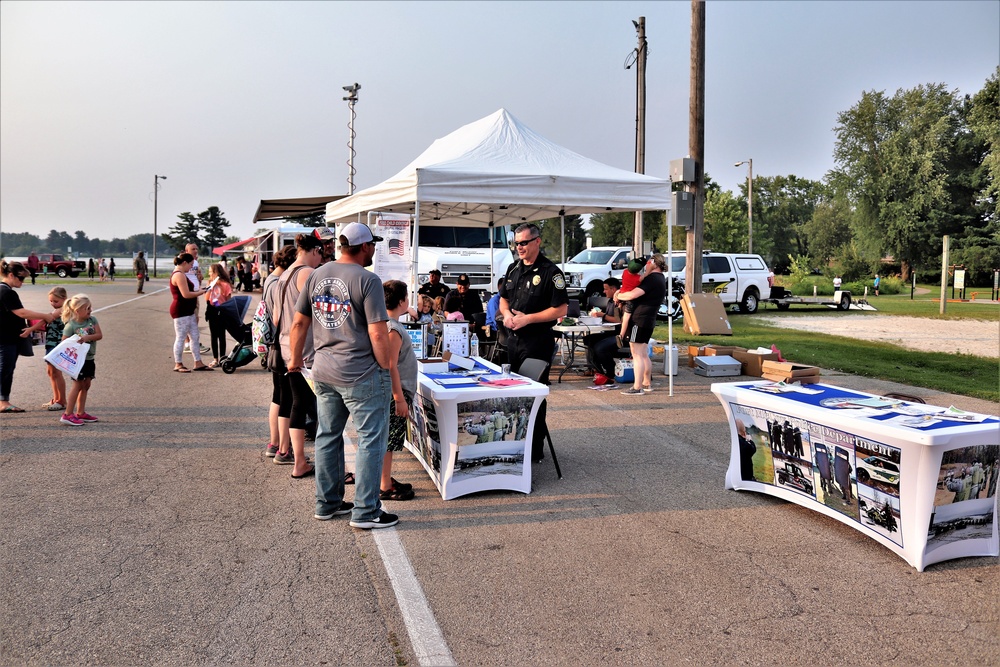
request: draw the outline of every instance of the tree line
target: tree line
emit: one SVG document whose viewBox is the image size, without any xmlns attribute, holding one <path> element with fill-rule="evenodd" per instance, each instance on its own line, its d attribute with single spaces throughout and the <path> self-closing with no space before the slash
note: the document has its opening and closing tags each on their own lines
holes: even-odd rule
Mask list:
<svg viewBox="0 0 1000 667">
<path fill-rule="evenodd" d="M 837 115 L 834 167 L 821 182 L 790 175 L 756 175 L 753 184 L 753 246 L 779 274 L 788 272 L 794 263 L 841 276 L 847 282 L 875 274 L 898 273 L 906 281 L 915 270 L 922 281 L 935 281 L 940 278 L 943 235 L 950 236 L 951 264 L 965 266 L 974 284 L 989 284 L 993 270 L 1000 265 L 1000 66 L 977 94 L 961 96 L 942 84 L 921 85 L 889 95 L 882 91 L 865 91 L 856 105 Z M 719 252 L 746 252 L 748 235 L 747 189 L 744 183 L 738 193 L 726 192 L 706 174 L 704 248 Z M 590 216 L 590 235 L 594 246 L 631 246 L 634 214 L 613 212 Z M 663 211 L 644 214 L 644 236 L 661 252 L 668 247 Z M 586 247 L 581 223 L 567 215 L 567 258 Z M 559 258 L 559 219 L 542 223 L 543 244 L 549 257 Z M 685 233 L 674 233 L 674 249 L 684 249 Z"/>
</svg>

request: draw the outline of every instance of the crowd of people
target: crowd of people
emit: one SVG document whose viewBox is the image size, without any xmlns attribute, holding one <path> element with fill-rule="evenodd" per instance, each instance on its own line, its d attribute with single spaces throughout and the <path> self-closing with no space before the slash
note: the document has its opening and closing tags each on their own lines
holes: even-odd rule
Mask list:
<svg viewBox="0 0 1000 667">
<path fill-rule="evenodd" d="M 487 320 L 487 328 L 502 331 L 506 356 L 515 374 L 527 359 L 553 360 L 556 342 L 552 328 L 567 312 L 566 280 L 558 267 L 541 252 L 540 228 L 530 222 L 515 229 L 514 244 L 519 259 L 497 283 L 497 291 L 486 306 L 463 273 L 451 291 L 435 269 L 418 292 L 416 308 L 410 308 L 407 284 L 393 280 L 384 282 L 369 270 L 379 238 L 365 224 L 351 223 L 340 230 L 338 259 L 333 259 L 333 240 L 306 233 L 274 255 L 274 268 L 262 283 L 257 265 L 238 258 L 231 274 L 224 262 L 212 264 L 206 281 L 198 262 L 198 246 L 191 244 L 175 257 L 169 285 L 174 332 L 174 372 L 212 371 L 226 356 L 227 336 L 245 344 L 248 331 L 233 294 L 259 288 L 274 326 L 276 346 L 267 363 L 272 377 L 267 454 L 276 464 L 289 465 L 294 479 L 316 478 L 316 520 L 350 514 L 351 526 L 368 529 L 395 525 L 399 517 L 384 510 L 381 500 L 403 501 L 414 497 L 413 487 L 392 477 L 392 453 L 401 451 L 417 386 L 417 362 L 401 318 L 424 322 Z M 29 333 L 28 318 L 46 330 L 47 347 L 73 335 L 91 343 L 86 366 L 67 393 L 61 372 L 50 371 L 53 396 L 45 408 L 64 411 L 62 422 L 76 426 L 96 419 L 86 413 L 87 390 L 95 376 L 93 357 L 102 334 L 85 294 L 69 298 L 62 287 L 50 291 L 51 313 L 24 310 L 14 291 L 29 273 L 23 265 L 3 263 L 2 316 L 19 324 L 5 327 L 0 346 L 0 411 L 20 411 L 8 401 L 19 341 Z M 608 303 L 603 320 L 623 324 L 622 331 L 588 341 L 591 364 L 610 375 L 620 343 L 629 345 L 636 365 L 635 385 L 624 393 L 639 395 L 651 390 L 647 345 L 665 289 L 663 256 L 655 255 L 643 262 L 641 279 L 636 270 L 625 288 L 612 277 L 604 284 Z M 355 471 L 345 470 L 344 430 L 348 417 L 352 418 L 358 437 Z M 532 461 L 542 460 L 543 405 L 537 416 Z M 134 262 L 138 293 L 143 293 L 149 267 L 141 252 Z M 201 345 L 199 321 L 203 296 L 212 347 Z M 308 424 L 315 425 L 315 462 L 304 455 Z M 345 501 L 345 486 L 355 484 L 354 502 Z M 185 349 L 194 357 L 191 369 L 184 364 Z M 538 380 L 548 385 L 548 368 Z M 211 353 L 212 360 L 205 364 L 201 356 Z M 626 315 L 624 304 L 634 305 Z"/>
</svg>

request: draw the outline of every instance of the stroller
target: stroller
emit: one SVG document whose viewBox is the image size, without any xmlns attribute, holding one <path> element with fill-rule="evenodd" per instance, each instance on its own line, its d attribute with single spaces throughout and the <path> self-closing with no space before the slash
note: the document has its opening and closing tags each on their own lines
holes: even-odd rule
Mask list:
<svg viewBox="0 0 1000 667">
<path fill-rule="evenodd" d="M 242 295 L 236 295 L 232 297 L 236 303 L 239 319 L 242 329 L 242 337 L 229 355 L 222 359 L 220 365 L 224 373 L 231 374 L 238 368 L 246 365 L 259 358 L 252 348 L 252 341 L 251 324 L 243 323 L 253 297 Z"/>
</svg>

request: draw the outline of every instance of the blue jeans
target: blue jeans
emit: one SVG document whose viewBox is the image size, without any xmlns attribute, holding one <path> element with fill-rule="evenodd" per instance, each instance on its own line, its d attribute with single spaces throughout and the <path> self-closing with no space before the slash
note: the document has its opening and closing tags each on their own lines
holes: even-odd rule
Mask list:
<svg viewBox="0 0 1000 667">
<path fill-rule="evenodd" d="M 315 443 L 316 495 L 316 514 L 329 514 L 339 509 L 344 495 L 344 431 L 348 417 L 352 416 L 358 435 L 355 478 L 356 482 L 352 521 L 372 521 L 381 515 L 380 488 L 382 464 L 387 445 L 391 380 L 388 370 L 380 369 L 364 380 L 346 388 L 315 381 L 318 421 Z"/>
</svg>

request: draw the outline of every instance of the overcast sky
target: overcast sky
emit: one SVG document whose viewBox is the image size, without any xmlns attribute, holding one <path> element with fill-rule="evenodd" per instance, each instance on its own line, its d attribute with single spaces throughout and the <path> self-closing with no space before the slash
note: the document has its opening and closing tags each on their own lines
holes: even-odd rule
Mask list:
<svg viewBox="0 0 1000 667">
<path fill-rule="evenodd" d="M 645 15 L 649 50 L 647 73 L 647 173 L 666 178 L 669 160 L 688 154 L 690 2 L 225 2 L 4 2 L 0 3 L 0 225 L 5 233 L 29 231 L 44 237 L 53 229 L 108 239 L 153 231 L 153 175 L 167 175 L 159 194 L 159 232 L 175 224 L 177 213 L 219 206 L 231 222 L 230 233 L 245 238 L 260 199 L 344 194 L 347 190 L 348 107 L 341 86 L 361 83 L 356 124 L 356 188 L 370 187 L 396 173 L 436 139 L 503 107 L 541 135 L 588 157 L 625 169 L 634 167 L 636 70 L 623 67 L 637 42 L 632 20 Z M 719 2 L 706 5 L 706 170 L 724 188 L 736 192 L 747 173 L 733 162 L 753 157 L 755 175 L 794 175 L 819 180 L 831 169 L 836 115 L 856 104 L 864 90 L 894 90 L 939 82 L 968 95 L 979 91 L 1000 60 L 1000 2 Z"/>
</svg>

